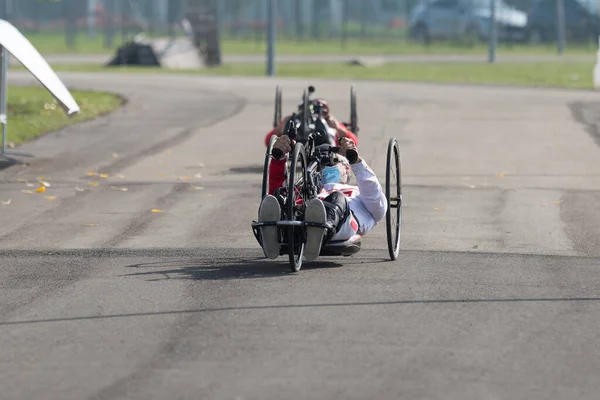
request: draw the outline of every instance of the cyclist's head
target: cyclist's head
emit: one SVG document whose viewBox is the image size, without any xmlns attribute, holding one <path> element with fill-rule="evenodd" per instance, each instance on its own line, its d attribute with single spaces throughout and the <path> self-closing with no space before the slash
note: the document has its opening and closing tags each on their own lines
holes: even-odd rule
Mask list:
<svg viewBox="0 0 600 400">
<path fill-rule="evenodd" d="M 321 113 L 322 117 L 326 117 L 329 115 L 330 111 L 328 103 L 325 99 L 321 98 L 316 98 L 318 99 L 313 99 L 309 101 L 308 105 L 309 113 L 313 115 Z M 298 114 L 303 116 L 303 104 L 301 101 L 298 105 Z"/>
<path fill-rule="evenodd" d="M 323 184 L 334 183 L 338 183 L 345 184 L 349 183 L 351 176 L 351 168 L 347 158 L 339 154 L 335 154 L 332 158 L 332 165 L 328 166 L 323 169 Z"/>
<path fill-rule="evenodd" d="M 318 98 L 318 99 L 313 100 L 312 109 L 315 111 L 312 111 L 316 113 L 320 112 L 323 117 L 327 117 L 329 114 L 329 108 L 328 104 L 326 100 L 322 98 Z"/>
</svg>

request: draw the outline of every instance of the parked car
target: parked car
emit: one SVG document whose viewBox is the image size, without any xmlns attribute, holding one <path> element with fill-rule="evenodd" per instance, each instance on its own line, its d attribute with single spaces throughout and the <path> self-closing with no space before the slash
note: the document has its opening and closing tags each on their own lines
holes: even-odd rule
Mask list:
<svg viewBox="0 0 600 400">
<path fill-rule="evenodd" d="M 428 42 L 432 40 L 460 38 L 472 38 L 482 40 L 489 40 L 490 34 L 491 10 L 491 0 L 422 0 L 412 9 L 409 19 L 409 32 L 411 38 L 419 41 Z M 527 13 L 507 4 L 501 0 L 495 0 L 495 17 L 497 29 L 497 39 L 503 41 L 521 41 L 526 40 Z"/>
<path fill-rule="evenodd" d="M 597 0 L 564 0 L 565 20 L 565 27 L 566 39 L 569 41 L 575 41 L 584 42 L 592 40 L 597 42 L 600 31 L 600 18 Z M 535 0 L 528 14 L 527 36 L 530 42 L 535 43 L 540 43 L 556 41 L 558 34 L 558 24 L 556 0 Z"/>
</svg>

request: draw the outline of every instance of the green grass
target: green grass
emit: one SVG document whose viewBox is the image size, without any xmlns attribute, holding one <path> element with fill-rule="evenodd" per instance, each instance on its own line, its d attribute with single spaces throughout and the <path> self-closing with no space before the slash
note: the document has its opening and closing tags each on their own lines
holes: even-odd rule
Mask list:
<svg viewBox="0 0 600 400">
<path fill-rule="evenodd" d="M 71 91 L 81 110 L 80 114 L 73 117 L 68 117 L 47 91 L 38 87 L 8 87 L 8 116 L 7 139 L 9 143 L 19 144 L 33 139 L 48 132 L 54 131 L 69 125 L 88 120 L 115 110 L 121 106 L 124 101 L 118 96 L 110 93 L 81 91 Z"/>
<path fill-rule="evenodd" d="M 276 45 L 276 54 L 354 54 L 377 55 L 412 54 L 487 54 L 487 45 L 483 43 L 470 46 L 465 44 L 455 43 L 436 43 L 426 46 L 409 41 L 403 38 L 391 39 L 349 39 L 344 47 L 339 39 L 325 39 L 316 41 L 307 39 L 297 40 L 281 38 Z M 67 48 L 63 33 L 25 34 L 28 38 L 42 54 L 64 54 L 68 53 L 91 54 L 114 53 L 116 46 L 121 45 L 121 34 L 115 35 L 115 46 L 109 49 L 105 48 L 103 36 L 100 31 L 95 39 L 89 39 L 86 34 L 80 34 L 76 40 L 76 46 L 72 48 Z M 266 42 L 263 36 L 256 39 L 242 39 L 224 38 L 221 43 L 223 54 L 232 55 L 265 54 L 266 50 Z M 530 55 L 551 54 L 557 54 L 556 45 L 546 45 L 534 46 L 526 44 L 498 44 L 498 55 L 507 54 L 526 54 Z M 579 55 L 594 54 L 597 50 L 597 45 L 591 43 L 587 45 L 568 45 L 565 54 Z"/>
<path fill-rule="evenodd" d="M 475 63 L 397 63 L 365 68 L 343 64 L 290 64 L 286 63 L 277 65 L 277 77 L 324 78 L 341 79 L 457 83 L 496 84 L 584 89 L 592 89 L 592 71 L 594 66 L 592 62 L 549 62 L 547 63 L 499 63 L 495 64 Z M 260 64 L 231 64 L 218 67 L 192 71 L 186 70 L 169 70 L 151 67 L 106 67 L 87 65 L 58 65 L 53 68 L 58 71 L 105 72 L 142 74 L 147 73 L 184 74 L 228 76 L 265 76 L 265 66 Z"/>
<path fill-rule="evenodd" d="M 120 35 L 115 37 L 115 46 L 111 49 L 104 48 L 104 39 L 100 33 L 93 39 L 88 38 L 87 35 L 80 34 L 76 39 L 75 47 L 71 48 L 67 47 L 64 34 L 51 33 L 37 34 L 31 34 L 25 33 L 26 36 L 41 54 L 97 54 L 112 53 L 116 47 L 121 43 Z"/>
<path fill-rule="evenodd" d="M 356 39 L 348 40 L 344 47 L 339 39 L 314 41 L 308 40 L 301 41 L 283 40 L 276 43 L 276 53 L 281 55 L 288 54 L 300 55 L 307 54 L 349 54 L 372 55 L 415 55 L 438 54 L 478 54 L 483 55 L 487 54 L 488 48 L 487 44 L 482 43 L 473 45 L 457 44 L 446 42 L 433 43 L 428 46 L 402 39 L 379 39 L 368 39 L 364 40 Z M 223 40 L 222 45 L 222 53 L 231 55 L 254 54 L 266 54 L 266 41 L 240 40 Z M 508 54 L 531 55 L 551 55 L 558 54 L 555 46 L 551 45 L 499 44 L 497 48 L 498 55 Z M 576 55 L 594 54 L 598 49 L 592 45 L 579 45 L 566 48 L 565 54 Z"/>
</svg>

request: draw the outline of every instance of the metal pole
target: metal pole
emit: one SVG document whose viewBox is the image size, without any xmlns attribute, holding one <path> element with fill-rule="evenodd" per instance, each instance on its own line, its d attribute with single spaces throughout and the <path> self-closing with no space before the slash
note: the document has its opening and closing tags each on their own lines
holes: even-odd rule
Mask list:
<svg viewBox="0 0 600 400">
<path fill-rule="evenodd" d="M 564 0 L 556 0 L 557 12 L 557 36 L 558 40 L 557 41 L 558 52 L 561 56 L 563 54 L 565 47 L 566 26 L 565 25 L 565 11 Z"/>
<path fill-rule="evenodd" d="M 87 14 L 87 18 L 88 38 L 91 39 L 95 39 L 96 35 L 96 0 L 88 0 Z"/>
<path fill-rule="evenodd" d="M 1 153 L 3 156 L 6 152 L 7 140 L 7 78 L 7 53 L 6 49 L 2 46 L 0 46 L 0 122 L 2 125 L 2 144 Z"/>
<path fill-rule="evenodd" d="M 275 46 L 277 31 L 277 0 L 269 0 L 268 7 L 268 18 L 267 49 L 267 75 L 271 76 L 275 76 Z"/>
<path fill-rule="evenodd" d="M 497 33 L 496 12 L 496 0 L 490 0 L 490 30 L 488 58 L 488 63 L 494 63 L 496 58 Z"/>
<path fill-rule="evenodd" d="M 349 0 L 343 0 L 343 11 L 342 32 L 342 48 L 344 49 L 346 48 L 347 40 L 348 23 L 349 15 Z"/>
<path fill-rule="evenodd" d="M 303 39 L 304 35 L 304 23 L 302 9 L 301 0 L 294 0 L 295 27 L 296 29 L 296 40 Z"/>
<path fill-rule="evenodd" d="M 128 20 L 126 21 L 126 1 L 124 0 L 119 0 L 120 10 L 121 18 L 120 16 L 121 26 L 121 39 L 122 45 L 127 40 L 126 35 L 127 37 L 126 28 L 126 23 Z"/>
<path fill-rule="evenodd" d="M 115 24 L 114 20 L 116 13 L 116 0 L 106 0 L 104 10 L 105 38 L 105 48 L 110 49 L 114 47 Z"/>
</svg>

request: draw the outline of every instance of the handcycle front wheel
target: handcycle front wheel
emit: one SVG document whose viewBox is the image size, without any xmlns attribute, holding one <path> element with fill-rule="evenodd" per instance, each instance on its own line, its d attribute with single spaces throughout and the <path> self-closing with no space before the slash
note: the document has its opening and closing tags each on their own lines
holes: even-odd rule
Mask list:
<svg viewBox="0 0 600 400">
<path fill-rule="evenodd" d="M 310 130 L 309 127 L 310 120 L 309 99 L 309 95 L 305 89 L 303 93 L 302 118 L 302 139 L 305 139 L 308 135 Z"/>
<path fill-rule="evenodd" d="M 355 86 L 353 85 L 350 92 L 350 129 L 354 134 L 358 136 L 358 130 L 359 132 L 358 123 L 357 106 L 356 91 Z"/>
<path fill-rule="evenodd" d="M 277 138 L 274 134 L 270 139 L 269 143 L 266 149 L 263 171 L 262 187 L 261 196 L 261 201 L 269 192 L 269 172 L 270 164 L 272 159 L 271 152 L 272 154 L 273 145 Z"/>
<path fill-rule="evenodd" d="M 276 89 L 275 100 L 274 119 L 273 123 L 273 127 L 276 128 L 279 124 L 281 122 L 282 116 L 282 89 L 281 85 L 277 85 Z"/>
<path fill-rule="evenodd" d="M 307 199 L 307 176 L 306 155 L 304 147 L 302 143 L 296 143 L 294 147 L 289 167 L 289 171 L 286 206 L 286 216 L 288 221 L 303 221 L 304 217 L 304 211 Z M 304 227 L 287 226 L 287 236 L 289 260 L 293 272 L 297 272 L 301 269 L 304 252 L 305 236 Z M 297 202 L 301 199 L 300 203 Z"/>
<path fill-rule="evenodd" d="M 387 202 L 386 225 L 388 249 L 391 260 L 397 259 L 400 249 L 400 239 L 402 219 L 402 201 L 401 178 L 401 164 L 399 146 L 395 138 L 391 138 L 388 144 L 386 170 L 386 177 L 385 190 Z"/>
</svg>

